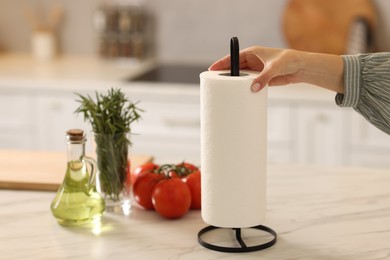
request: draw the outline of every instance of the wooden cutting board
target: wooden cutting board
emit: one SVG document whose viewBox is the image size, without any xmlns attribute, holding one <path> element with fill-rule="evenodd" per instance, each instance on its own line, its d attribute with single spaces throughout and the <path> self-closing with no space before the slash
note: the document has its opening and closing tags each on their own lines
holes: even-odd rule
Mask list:
<svg viewBox="0 0 390 260">
<path fill-rule="evenodd" d="M 371 0 L 289 0 L 286 6 L 283 16 L 283 31 L 289 48 L 306 51 L 327 53 L 334 54 L 345 54 L 349 34 L 352 23 L 358 18 L 366 21 L 372 34 L 376 28 L 377 18 L 375 7 Z"/>
<path fill-rule="evenodd" d="M 67 162 L 66 153 L 54 152 L 22 151 L 10 150 L 0 150 L 0 189 L 38 190 L 47 191 L 57 191 L 64 178 Z M 131 168 L 132 170 L 139 165 L 153 160 L 153 156 L 143 155 L 133 155 L 131 158 Z"/>
</svg>

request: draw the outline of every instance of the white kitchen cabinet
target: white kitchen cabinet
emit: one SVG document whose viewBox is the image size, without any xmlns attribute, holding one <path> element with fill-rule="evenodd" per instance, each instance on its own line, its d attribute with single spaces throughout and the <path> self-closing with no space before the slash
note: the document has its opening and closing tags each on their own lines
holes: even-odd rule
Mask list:
<svg viewBox="0 0 390 260">
<path fill-rule="evenodd" d="M 182 161 L 187 161 L 200 164 L 200 107 L 199 100 L 196 95 L 190 97 L 174 93 L 167 93 L 155 96 L 155 94 L 147 95 L 138 95 L 130 92 L 128 95 L 140 101 L 139 106 L 145 111 L 142 115 L 142 120 L 134 124 L 132 131 L 133 153 L 142 154 L 153 154 L 157 163 L 178 163 Z"/>
<path fill-rule="evenodd" d="M 347 148 L 346 157 L 347 163 L 350 164 L 362 166 L 377 167 L 390 167 L 390 136 L 380 130 L 369 123 L 360 115 L 354 112 L 349 119 L 349 134 L 347 139 L 346 150 Z"/>
<path fill-rule="evenodd" d="M 157 162 L 165 163 L 172 162 L 179 162 L 184 160 L 199 163 L 200 153 L 200 115 L 199 96 L 185 94 L 175 91 L 166 91 L 157 87 L 154 92 L 149 89 L 135 91 L 131 86 L 121 88 L 133 102 L 139 101 L 139 107 L 145 111 L 142 115 L 142 120 L 134 123 L 132 130 L 133 134 L 131 138 L 133 143 L 132 153 L 139 154 L 150 154 L 154 156 Z M 0 148 L 28 149 L 65 151 L 65 132 L 72 128 L 80 128 L 85 130 L 89 138 L 87 146 L 87 151 L 91 152 L 92 142 L 91 134 L 92 130 L 89 122 L 84 122 L 81 114 L 77 115 L 73 113 L 79 104 L 75 101 L 77 97 L 72 90 L 53 90 L 47 91 L 27 91 L 23 94 L 19 92 L 6 93 L 0 91 Z M 82 94 L 90 94 L 94 95 L 94 91 L 83 92 Z M 109 88 L 98 90 L 103 93 Z"/>
<path fill-rule="evenodd" d="M 297 108 L 296 122 L 297 130 L 295 138 L 299 144 L 297 146 L 297 162 L 324 165 L 341 165 L 344 163 L 345 145 L 345 131 L 346 127 L 345 123 L 345 111 L 335 106 L 313 106 L 311 105 L 307 106 L 299 104 Z"/>
<path fill-rule="evenodd" d="M 335 105 L 332 100 L 321 101 L 298 95 L 294 97 L 281 92 L 277 95 L 270 95 L 268 110 L 268 162 L 273 163 L 295 163 L 329 165 L 353 165 L 390 168 L 390 137 L 371 125 L 352 109 L 340 108 Z M 176 163 L 184 160 L 200 164 L 200 116 L 199 89 L 194 86 L 173 86 L 160 84 L 150 85 L 134 84 L 122 84 L 122 89 L 133 102 L 139 101 L 139 107 L 145 110 L 140 121 L 133 124 L 132 154 L 153 154 L 157 163 Z M 92 149 L 91 127 L 88 122 L 83 122 L 82 114 L 77 116 L 74 112 L 78 105 L 74 92 L 79 86 L 75 85 L 71 88 L 60 87 L 31 89 L 15 88 L 0 89 L 0 148 L 50 150 L 65 151 L 65 131 L 71 128 L 80 128 L 85 130 L 89 136 L 87 151 Z M 80 87 L 82 94 L 93 94 L 96 89 L 84 89 Z M 100 92 L 104 92 L 111 86 L 105 84 L 96 88 Z"/>
<path fill-rule="evenodd" d="M 89 136 L 91 132 L 91 128 L 89 124 L 84 122 L 81 114 L 79 115 L 74 114 L 74 112 L 78 106 L 76 99 L 76 95 L 72 92 L 54 92 L 49 93 L 37 93 L 30 95 L 34 103 L 35 120 L 34 125 L 35 134 L 34 141 L 34 148 L 41 150 L 45 150 L 66 151 L 65 135 L 66 131 L 72 128 L 76 128 L 83 129 Z"/>
<path fill-rule="evenodd" d="M 290 104 L 286 103 L 274 102 L 269 102 L 267 118 L 267 137 L 268 145 L 267 155 L 268 161 L 275 163 L 290 163 L 294 161 L 296 156 L 294 152 L 295 142 L 294 144 L 295 138 L 294 139 L 295 129 L 294 124 L 295 113 Z"/>
<path fill-rule="evenodd" d="M 32 110 L 33 104 L 29 96 L 23 93 L 15 91 L 0 91 L 0 147 L 7 149 L 33 149 L 33 135 L 34 137 L 33 126 L 34 122 Z"/>
<path fill-rule="evenodd" d="M 334 104 L 329 102 L 297 102 L 296 100 L 270 101 L 268 113 L 268 161 L 272 163 L 295 163 L 325 165 L 342 165 L 346 163 L 346 143 L 347 119 L 351 112 L 349 109 L 341 109 Z"/>
</svg>

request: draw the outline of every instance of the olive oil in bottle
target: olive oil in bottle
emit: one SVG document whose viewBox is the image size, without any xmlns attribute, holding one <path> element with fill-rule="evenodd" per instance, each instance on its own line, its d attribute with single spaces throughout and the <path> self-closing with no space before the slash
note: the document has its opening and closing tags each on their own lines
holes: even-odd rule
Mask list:
<svg viewBox="0 0 390 260">
<path fill-rule="evenodd" d="M 97 191 L 95 182 L 97 169 L 95 161 L 91 158 L 85 156 L 85 144 L 86 140 L 84 132 L 78 129 L 72 129 L 67 132 L 67 154 L 68 160 L 66 173 L 63 181 L 54 199 L 51 204 L 51 209 L 52 213 L 57 220 L 59 224 L 67 226 L 79 226 L 100 221 L 105 209 L 105 201 Z M 87 165 L 90 165 L 91 172 L 88 171 Z"/>
</svg>

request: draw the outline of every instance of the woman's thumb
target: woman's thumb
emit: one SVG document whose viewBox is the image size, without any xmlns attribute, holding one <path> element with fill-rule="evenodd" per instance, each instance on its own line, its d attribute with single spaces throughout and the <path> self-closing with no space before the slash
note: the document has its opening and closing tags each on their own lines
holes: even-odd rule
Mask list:
<svg viewBox="0 0 390 260">
<path fill-rule="evenodd" d="M 276 76 L 272 74 L 275 72 L 269 67 L 265 67 L 259 74 L 253 82 L 252 81 L 251 89 L 253 92 L 257 92 L 264 88 L 267 84 L 268 85 L 271 80 L 272 79 Z"/>
</svg>

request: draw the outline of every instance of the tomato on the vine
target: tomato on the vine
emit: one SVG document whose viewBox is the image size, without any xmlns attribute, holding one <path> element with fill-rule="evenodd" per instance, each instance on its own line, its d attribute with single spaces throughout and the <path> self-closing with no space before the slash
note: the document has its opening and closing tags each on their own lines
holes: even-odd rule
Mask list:
<svg viewBox="0 0 390 260">
<path fill-rule="evenodd" d="M 189 209 L 201 209 L 200 169 L 193 164 L 185 162 L 177 164 L 166 164 L 160 165 L 150 162 L 137 167 L 131 176 L 133 183 L 133 192 L 136 202 L 145 209 L 154 209 L 162 216 L 168 218 L 178 218 L 187 213 Z"/>
<path fill-rule="evenodd" d="M 186 176 L 183 180 L 188 186 L 191 192 L 191 209 L 201 209 L 201 176 L 200 171 L 194 171 L 194 172 Z"/>
<path fill-rule="evenodd" d="M 189 170 L 187 168 L 180 166 L 172 164 L 163 164 L 165 165 L 161 165 L 158 169 L 157 172 L 164 175 L 169 178 L 182 178 L 189 174 Z"/>
<path fill-rule="evenodd" d="M 181 177 L 176 171 L 172 170 L 168 172 L 168 177 L 173 178 L 181 178 Z"/>
<path fill-rule="evenodd" d="M 179 178 L 171 178 L 162 180 L 156 184 L 153 190 L 152 196 L 152 200 L 155 210 L 163 217 L 172 219 L 180 217 L 187 213 L 190 208 L 191 202 L 191 192 L 187 184 L 186 184 Z"/>
<path fill-rule="evenodd" d="M 159 167 L 158 165 L 152 162 L 147 162 L 149 163 L 146 163 L 137 167 L 131 175 L 131 183 L 135 183 L 138 176 L 142 175 L 142 174 L 156 171 Z"/>
<path fill-rule="evenodd" d="M 164 176 L 159 174 L 148 172 L 139 175 L 134 184 L 133 189 L 134 198 L 138 204 L 146 209 L 153 209 L 154 207 L 152 201 L 152 193 L 156 184 L 160 182 L 160 181 L 164 179 Z"/>
<path fill-rule="evenodd" d="M 193 164 L 186 162 L 183 161 L 182 163 L 178 164 L 177 165 L 177 166 L 182 167 L 183 167 L 187 168 L 190 172 L 197 171 L 200 169 Z"/>
</svg>

